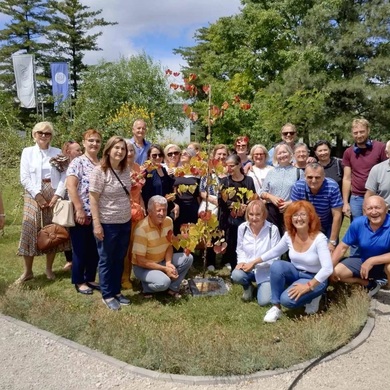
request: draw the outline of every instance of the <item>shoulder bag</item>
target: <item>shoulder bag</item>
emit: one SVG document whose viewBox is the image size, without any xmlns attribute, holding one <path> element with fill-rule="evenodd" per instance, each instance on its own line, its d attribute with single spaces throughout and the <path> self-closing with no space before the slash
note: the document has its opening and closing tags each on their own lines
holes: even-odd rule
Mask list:
<svg viewBox="0 0 390 390">
<path fill-rule="evenodd" d="M 66 227 L 75 227 L 74 212 L 73 203 L 69 200 L 59 199 L 54 206 L 53 211 L 53 217 L 52 222 L 61 226 Z"/>
</svg>

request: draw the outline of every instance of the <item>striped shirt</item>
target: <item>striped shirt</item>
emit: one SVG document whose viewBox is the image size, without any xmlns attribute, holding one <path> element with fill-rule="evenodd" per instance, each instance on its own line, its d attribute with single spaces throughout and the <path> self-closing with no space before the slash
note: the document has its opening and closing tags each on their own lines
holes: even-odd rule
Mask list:
<svg viewBox="0 0 390 390">
<path fill-rule="evenodd" d="M 300 180 L 296 182 L 292 188 L 291 195 L 291 201 L 306 200 L 312 203 L 320 219 L 322 228 L 325 228 L 331 225 L 333 220 L 332 213 L 332 208 L 342 208 L 343 203 L 339 187 L 337 183 L 333 179 L 325 177 L 324 181 L 317 194 L 312 193 L 305 180 Z"/>
<path fill-rule="evenodd" d="M 146 260 L 158 263 L 164 260 L 167 249 L 171 246 L 170 238 L 173 232 L 173 223 L 171 218 L 166 217 L 161 228 L 155 226 L 148 216 L 137 224 L 134 235 L 134 241 L 132 251 L 132 260 L 133 264 L 137 265 L 136 259 L 136 255 L 143 256 Z"/>
</svg>

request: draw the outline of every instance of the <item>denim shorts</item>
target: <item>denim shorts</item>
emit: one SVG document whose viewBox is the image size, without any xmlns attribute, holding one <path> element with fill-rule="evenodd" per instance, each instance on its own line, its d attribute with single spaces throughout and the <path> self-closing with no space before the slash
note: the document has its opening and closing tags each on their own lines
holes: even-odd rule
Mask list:
<svg viewBox="0 0 390 390">
<path fill-rule="evenodd" d="M 360 273 L 362 262 L 361 258 L 355 257 L 349 257 L 341 261 L 341 265 L 342 264 L 348 268 L 353 273 L 353 277 L 359 278 L 361 277 Z M 387 276 L 384 270 L 384 264 L 377 264 L 379 265 L 374 265 L 370 271 L 369 272 L 369 279 L 374 279 L 376 280 L 385 278 L 386 280 Z"/>
</svg>

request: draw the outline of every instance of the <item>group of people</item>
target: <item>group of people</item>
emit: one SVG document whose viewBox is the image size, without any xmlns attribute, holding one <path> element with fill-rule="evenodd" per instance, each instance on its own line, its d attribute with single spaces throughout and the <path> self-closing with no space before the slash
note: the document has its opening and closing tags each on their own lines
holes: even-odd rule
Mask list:
<svg viewBox="0 0 390 390">
<path fill-rule="evenodd" d="M 387 169 L 385 144 L 369 139 L 369 123 L 362 118 L 352 123 L 353 145 L 346 150 L 342 160 L 331 156 L 331 145 L 325 139 L 314 144 L 314 158 L 305 143 L 297 143 L 296 127 L 289 123 L 281 128 L 281 141 L 268 151 L 264 145 L 258 144 L 250 148 L 248 136 L 236 137 L 233 150 L 222 144 L 215 145 L 209 158 L 222 164 L 225 168 L 211 173 L 211 178 L 201 177 L 190 169 L 185 174 L 175 175 L 184 167 L 191 167 L 192 159 L 200 156 L 201 146 L 193 142 L 183 149 L 174 143 L 163 148 L 146 140 L 146 122 L 140 119 L 134 122 L 132 139 L 113 136 L 108 140 L 99 160 L 102 136 L 98 130 L 88 129 L 82 137 L 83 155 L 79 143 L 70 140 L 61 150 L 50 146 L 55 131 L 49 122 L 37 123 L 32 132 L 36 145 L 23 150 L 21 161 L 21 182 L 25 189 L 25 202 L 21 237 L 18 254 L 24 257 L 25 270 L 19 281 L 24 282 L 34 277 L 32 268 L 34 256 L 41 255 L 36 246 L 37 234 L 41 226 L 51 223 L 52 208 L 59 198 L 70 198 L 75 210 L 75 226 L 70 228 L 70 241 L 46 253 L 46 274 L 49 279 L 55 278 L 52 268 L 55 252 L 66 251 L 67 267 L 72 273 L 72 281 L 78 293 L 89 295 L 98 289 L 107 307 L 114 311 L 131 302 L 121 293 L 121 287 L 129 288 L 131 271 L 141 281 L 144 298 L 151 298 L 155 292 L 165 291 L 174 298 L 180 298 L 179 288 L 193 261 L 193 255 L 174 251 L 171 237 L 180 233 L 182 224 L 196 223 L 199 212 L 206 203 L 209 211 L 216 214 L 228 244 L 221 261 L 231 272 L 232 280 L 244 287 L 243 300 L 252 299 L 256 284 L 258 304 L 273 304 L 264 320 L 272 323 L 282 316 L 281 305 L 289 308 L 304 306 L 308 314 L 316 312 L 329 280 L 355 282 L 367 287 L 371 294 L 376 293 L 390 273 L 390 245 L 386 247 L 387 207 L 385 200 L 390 193 L 378 179 Z M 343 216 L 351 217 L 353 221 L 346 235 L 339 244 L 339 237 Z M 207 264 L 210 271 L 216 268 L 216 254 L 208 247 Z M 382 241 L 375 253 L 367 245 L 367 241 L 378 237 Z M 352 260 L 342 260 L 345 250 L 350 247 Z M 280 259 L 285 252 L 289 261 Z M 381 169 L 372 169 L 378 163 Z"/>
</svg>

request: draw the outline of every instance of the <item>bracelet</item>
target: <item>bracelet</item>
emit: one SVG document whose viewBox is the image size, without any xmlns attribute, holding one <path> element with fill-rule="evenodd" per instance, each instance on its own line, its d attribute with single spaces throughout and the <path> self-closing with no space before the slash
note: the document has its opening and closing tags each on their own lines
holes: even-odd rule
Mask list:
<svg viewBox="0 0 390 390">
<path fill-rule="evenodd" d="M 6 214 L 0 214 L 0 217 L 6 217 Z"/>
<path fill-rule="evenodd" d="M 307 282 L 307 286 L 309 287 L 312 292 L 314 289 L 311 283 L 309 282 L 311 281 Z"/>
</svg>

